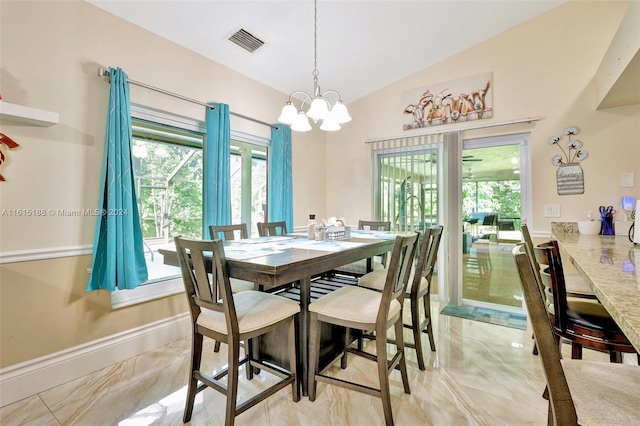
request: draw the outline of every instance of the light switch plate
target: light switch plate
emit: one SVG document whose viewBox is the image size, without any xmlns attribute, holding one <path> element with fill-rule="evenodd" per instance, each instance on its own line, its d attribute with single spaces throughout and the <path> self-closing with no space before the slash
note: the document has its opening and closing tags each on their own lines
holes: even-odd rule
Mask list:
<svg viewBox="0 0 640 426">
<path fill-rule="evenodd" d="M 634 187 L 634 173 L 622 173 L 622 178 L 621 187 L 625 188 Z"/>
<path fill-rule="evenodd" d="M 547 217 L 560 217 L 560 205 L 556 204 L 545 204 L 544 207 L 544 216 Z"/>
</svg>

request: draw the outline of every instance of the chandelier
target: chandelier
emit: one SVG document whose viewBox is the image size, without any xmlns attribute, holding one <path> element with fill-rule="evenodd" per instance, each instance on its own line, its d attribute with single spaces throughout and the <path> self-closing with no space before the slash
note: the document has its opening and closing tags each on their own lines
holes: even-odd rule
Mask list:
<svg viewBox="0 0 640 426">
<path fill-rule="evenodd" d="M 282 123 L 291 125 L 291 130 L 304 132 L 312 129 L 308 119 L 310 118 L 316 123 L 321 120 L 320 130 L 331 131 L 335 131 L 341 129 L 340 124 L 352 121 L 346 106 L 342 101 L 340 95 L 337 91 L 333 90 L 322 92 L 318 83 L 317 56 L 317 0 L 314 0 L 314 60 L 313 81 L 314 88 L 313 97 L 302 91 L 295 91 L 290 94 L 287 102 L 283 108 L 279 117 L 278 121 Z M 302 94 L 304 98 L 301 103 L 299 111 L 292 103 L 292 96 Z M 327 97 L 327 95 L 334 95 L 338 98 L 333 105 Z M 306 103 L 309 103 L 308 110 L 305 112 L 303 108 Z"/>
</svg>

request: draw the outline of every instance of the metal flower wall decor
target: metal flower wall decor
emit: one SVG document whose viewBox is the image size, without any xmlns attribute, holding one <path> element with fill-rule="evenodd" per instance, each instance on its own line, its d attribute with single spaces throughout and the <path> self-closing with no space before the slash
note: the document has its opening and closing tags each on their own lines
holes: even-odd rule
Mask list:
<svg viewBox="0 0 640 426">
<path fill-rule="evenodd" d="M 588 152 L 582 148 L 583 145 L 581 141 L 571 137 L 577 135 L 581 130 L 575 126 L 571 126 L 564 129 L 563 132 L 569 139 L 566 146 L 567 148 L 567 152 L 559 143 L 563 135 L 555 135 L 549 138 L 549 144 L 558 146 L 558 148 L 562 151 L 563 155 L 558 154 L 552 157 L 552 163 L 554 166 L 558 166 L 562 164 L 569 164 L 581 161 L 585 159 L 589 156 Z"/>
<path fill-rule="evenodd" d="M 582 167 L 577 163 L 589 157 L 588 153 L 583 147 L 582 141 L 572 138 L 581 131 L 575 126 L 571 126 L 563 129 L 563 135 L 568 136 L 568 141 L 566 145 L 566 150 L 560 145 L 561 135 L 556 135 L 549 138 L 549 144 L 557 146 L 563 153 L 553 156 L 551 160 L 553 165 L 559 167 L 556 174 L 557 180 L 558 195 L 575 195 L 584 193 L 584 179 Z"/>
</svg>

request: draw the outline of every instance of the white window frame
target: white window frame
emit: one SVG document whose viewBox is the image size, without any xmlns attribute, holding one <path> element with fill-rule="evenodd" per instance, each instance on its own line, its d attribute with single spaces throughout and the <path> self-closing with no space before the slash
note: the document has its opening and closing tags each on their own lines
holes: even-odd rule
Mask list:
<svg viewBox="0 0 640 426">
<path fill-rule="evenodd" d="M 131 290 L 116 290 L 111 293 L 111 309 L 117 309 L 166 297 L 185 292 L 182 277 L 175 277 L 162 280 L 155 280 Z M 181 115 L 169 113 L 146 106 L 131 104 L 131 114 L 132 118 L 142 119 L 153 122 L 206 134 L 206 122 Z M 270 139 L 238 131 L 230 130 L 232 140 L 263 146 L 267 148 L 267 165 L 270 160 Z"/>
</svg>

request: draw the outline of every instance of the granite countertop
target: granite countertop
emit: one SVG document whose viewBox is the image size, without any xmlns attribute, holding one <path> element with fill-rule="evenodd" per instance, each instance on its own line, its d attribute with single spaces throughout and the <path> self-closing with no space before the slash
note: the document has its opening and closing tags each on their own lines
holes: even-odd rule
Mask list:
<svg viewBox="0 0 640 426">
<path fill-rule="evenodd" d="M 556 229 L 553 234 L 562 250 L 569 255 L 570 261 L 587 281 L 594 291 L 598 298 L 637 350 L 640 352 L 640 279 L 636 269 L 640 266 L 640 246 L 634 246 L 626 236 L 614 236 L 586 235 L 570 232 L 560 232 Z"/>
</svg>

